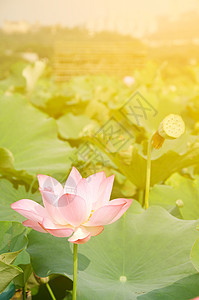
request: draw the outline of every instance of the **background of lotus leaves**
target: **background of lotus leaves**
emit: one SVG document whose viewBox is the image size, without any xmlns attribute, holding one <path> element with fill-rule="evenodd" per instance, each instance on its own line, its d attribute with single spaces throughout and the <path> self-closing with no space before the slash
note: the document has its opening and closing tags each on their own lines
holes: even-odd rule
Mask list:
<svg viewBox="0 0 199 300">
<path fill-rule="evenodd" d="M 199 215 L 199 170 L 198 123 L 199 109 L 197 100 L 198 90 L 198 65 L 183 70 L 175 69 L 175 75 L 170 79 L 164 75 L 172 71 L 169 66 L 159 67 L 155 62 L 148 62 L 143 70 L 134 71 L 135 85 L 129 87 L 125 86 L 122 80 L 106 76 L 77 76 L 62 84 L 56 84 L 49 70 L 39 78 L 27 93 L 26 79 L 21 75 L 28 63 L 20 62 L 11 67 L 10 73 L 0 80 L 0 224 L 0 293 L 6 288 L 12 291 L 14 282 L 16 288 L 21 288 L 28 280 L 28 287 L 36 299 L 49 299 L 49 295 L 44 286 L 37 283 L 32 272 L 41 277 L 50 276 L 50 283 L 58 299 L 70 299 L 72 284 L 72 247 L 67 240 L 25 229 L 21 224 L 24 218 L 10 209 L 10 204 L 20 199 L 26 198 L 41 202 L 36 175 L 40 173 L 50 175 L 64 183 L 73 164 L 86 176 L 104 169 L 107 175 L 116 174 L 112 197 L 127 197 L 135 199 L 132 206 L 122 219 L 105 228 L 104 232 L 79 248 L 78 300 L 106 299 L 145 300 L 188 300 L 199 295 L 199 234 L 197 230 Z M 186 124 L 186 133 L 177 141 L 166 141 L 161 149 L 152 151 L 152 169 L 150 199 L 151 206 L 146 213 L 142 208 L 143 192 L 145 185 L 147 141 L 163 118 L 170 113 L 180 113 Z M 107 140 L 111 141 L 111 134 L 105 141 L 95 134 L 112 118 L 121 125 L 132 138 L 130 142 L 119 150 L 115 147 L 107 147 Z M 121 110 L 137 91 L 153 106 L 157 114 L 149 113 L 146 119 L 141 118 L 139 123 L 127 117 L 127 108 L 121 114 Z M 84 157 L 80 151 L 88 144 L 92 155 Z M 190 80 L 190 72 L 194 74 Z M 175 85 L 175 89 L 170 88 Z"/>
</svg>

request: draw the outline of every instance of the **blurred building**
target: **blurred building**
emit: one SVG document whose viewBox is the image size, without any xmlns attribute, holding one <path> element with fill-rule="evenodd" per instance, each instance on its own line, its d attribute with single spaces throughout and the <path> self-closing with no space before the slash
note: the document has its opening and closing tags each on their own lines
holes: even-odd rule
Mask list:
<svg viewBox="0 0 199 300">
<path fill-rule="evenodd" d="M 3 31 L 8 34 L 17 33 L 26 33 L 31 29 L 31 25 L 28 22 L 24 21 L 4 21 L 2 28 Z"/>
</svg>

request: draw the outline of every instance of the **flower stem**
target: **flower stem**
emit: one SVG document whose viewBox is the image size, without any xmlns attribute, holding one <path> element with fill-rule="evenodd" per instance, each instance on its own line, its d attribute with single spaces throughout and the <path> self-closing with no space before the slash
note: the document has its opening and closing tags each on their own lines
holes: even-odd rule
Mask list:
<svg viewBox="0 0 199 300">
<path fill-rule="evenodd" d="M 146 179 L 145 196 L 145 208 L 146 210 L 149 206 L 149 193 L 150 187 L 151 171 L 151 159 L 152 143 L 152 139 L 153 135 L 149 140 L 148 144 L 147 155 L 147 164 Z"/>
<path fill-rule="evenodd" d="M 56 300 L 56 299 L 52 290 L 48 282 L 47 284 L 46 282 L 46 286 L 50 294 L 52 299 L 55 300 Z"/>
<path fill-rule="evenodd" d="M 23 294 L 23 300 L 26 300 L 26 294 L 27 284 L 25 284 L 23 288 L 23 292 L 22 290 Z"/>
<path fill-rule="evenodd" d="M 77 263 L 78 265 L 77 252 L 78 246 L 79 245 L 75 244 L 73 246 L 73 296 L 72 300 L 76 300 L 77 298 Z"/>
<path fill-rule="evenodd" d="M 144 191 L 140 189 L 138 191 L 138 201 L 141 205 L 142 206 L 145 204 L 143 203 L 144 201 L 143 197 L 144 193 Z"/>
</svg>

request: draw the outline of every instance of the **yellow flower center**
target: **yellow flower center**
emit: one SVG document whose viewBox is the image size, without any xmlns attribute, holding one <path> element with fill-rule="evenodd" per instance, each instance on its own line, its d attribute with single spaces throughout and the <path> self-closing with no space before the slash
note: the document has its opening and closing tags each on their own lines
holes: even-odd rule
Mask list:
<svg viewBox="0 0 199 300">
<path fill-rule="evenodd" d="M 90 219 L 94 212 L 94 210 L 91 210 L 90 216 L 89 217 L 86 222 L 83 223 L 87 223 Z"/>
</svg>

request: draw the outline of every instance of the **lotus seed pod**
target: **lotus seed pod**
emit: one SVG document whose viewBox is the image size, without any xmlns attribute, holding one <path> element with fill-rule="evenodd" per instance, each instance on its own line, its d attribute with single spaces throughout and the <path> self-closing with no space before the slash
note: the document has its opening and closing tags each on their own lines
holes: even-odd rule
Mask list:
<svg viewBox="0 0 199 300">
<path fill-rule="evenodd" d="M 158 131 L 158 132 L 163 138 L 168 139 L 175 139 L 180 137 L 185 131 L 185 126 L 184 122 L 181 117 L 181 116 L 175 114 L 171 114 L 164 118 L 164 119 L 160 124 Z"/>
<path fill-rule="evenodd" d="M 184 203 L 181 199 L 177 199 L 179 200 L 176 200 L 176 205 L 180 208 L 184 207 Z"/>
<path fill-rule="evenodd" d="M 159 128 L 158 129 L 153 136 L 152 141 L 152 146 L 156 149 L 157 149 L 161 148 L 166 138 L 167 139 L 175 139 L 180 137 L 185 131 L 185 126 L 184 122 L 181 117 L 181 116 L 173 114 L 171 114 L 166 117 L 163 120 L 160 124 Z"/>
</svg>

